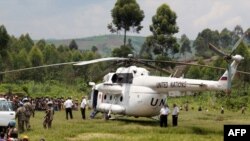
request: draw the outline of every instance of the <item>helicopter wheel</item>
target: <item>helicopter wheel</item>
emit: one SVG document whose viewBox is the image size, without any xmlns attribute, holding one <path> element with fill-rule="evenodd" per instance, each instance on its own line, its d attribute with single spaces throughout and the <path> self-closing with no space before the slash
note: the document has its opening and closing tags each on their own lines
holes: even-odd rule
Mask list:
<svg viewBox="0 0 250 141">
<path fill-rule="evenodd" d="M 104 113 L 104 118 L 105 120 L 109 120 L 111 117 L 111 115 L 107 113 Z"/>
</svg>

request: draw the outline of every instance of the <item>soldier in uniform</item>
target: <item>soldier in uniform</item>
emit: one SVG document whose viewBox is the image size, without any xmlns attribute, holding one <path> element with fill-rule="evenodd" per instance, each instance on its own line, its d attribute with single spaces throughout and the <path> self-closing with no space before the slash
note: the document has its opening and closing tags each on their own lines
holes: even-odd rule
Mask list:
<svg viewBox="0 0 250 141">
<path fill-rule="evenodd" d="M 51 128 L 52 123 L 53 119 L 54 111 L 53 106 L 53 102 L 51 101 L 49 101 L 47 105 L 48 105 L 46 111 L 45 110 L 46 116 L 45 114 L 43 125 L 45 129 L 47 128 Z"/>
<path fill-rule="evenodd" d="M 24 106 L 23 107 L 23 103 L 19 103 L 19 106 L 21 106 L 17 109 L 16 114 L 16 118 L 18 121 L 18 129 L 19 133 L 25 132 L 24 131 L 24 126 L 26 119 L 26 115 L 25 114 L 26 110 Z"/>
<path fill-rule="evenodd" d="M 29 98 L 25 98 L 23 99 L 24 105 L 24 106 L 26 110 L 25 114 L 26 116 L 25 126 L 27 130 L 29 130 L 31 126 L 30 125 L 30 118 L 33 112 L 32 113 L 33 109 L 32 106 L 28 99 Z"/>
</svg>

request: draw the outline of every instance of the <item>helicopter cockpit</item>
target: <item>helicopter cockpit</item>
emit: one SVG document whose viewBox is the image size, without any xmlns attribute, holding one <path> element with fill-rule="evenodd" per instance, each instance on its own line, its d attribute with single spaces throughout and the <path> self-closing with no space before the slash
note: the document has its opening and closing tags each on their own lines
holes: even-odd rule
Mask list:
<svg viewBox="0 0 250 141">
<path fill-rule="evenodd" d="M 126 68 L 125 67 L 121 67 L 117 69 L 116 73 L 108 73 L 108 74 L 104 76 L 103 80 L 105 84 L 123 83 L 132 84 L 133 82 L 133 78 L 136 77 L 143 76 L 147 76 L 149 73 L 146 69 L 137 67 L 135 66 L 131 66 Z"/>
</svg>

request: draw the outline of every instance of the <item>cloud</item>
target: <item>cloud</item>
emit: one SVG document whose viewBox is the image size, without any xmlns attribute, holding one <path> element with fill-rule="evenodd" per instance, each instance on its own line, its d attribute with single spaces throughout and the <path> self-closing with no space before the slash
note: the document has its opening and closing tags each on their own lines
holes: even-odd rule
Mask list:
<svg viewBox="0 0 250 141">
<path fill-rule="evenodd" d="M 206 14 L 195 20 L 194 21 L 194 25 L 196 26 L 200 26 L 205 27 L 209 25 L 209 24 L 215 20 L 217 20 L 224 16 L 225 14 L 231 10 L 231 6 L 228 4 L 227 4 L 220 2 L 216 1 L 213 5 L 210 11 Z"/>
<path fill-rule="evenodd" d="M 112 21 L 110 10 L 114 7 L 116 0 L 76 0 L 72 1 L 64 0 L 43 0 L 41 1 L 25 0 L 0 1 L 0 24 L 4 24 L 7 29 L 9 34 L 16 36 L 19 36 L 28 32 L 33 39 L 50 38 L 79 38 L 98 35 L 110 34 L 106 25 Z M 138 34 L 131 32 L 127 33 L 133 35 L 147 36 L 152 34 L 149 29 L 149 25 L 152 24 L 152 16 L 156 14 L 157 8 L 164 3 L 168 4 L 173 11 L 177 13 L 177 24 L 179 27 L 179 33 L 174 35 L 178 37 L 185 33 L 190 39 L 195 39 L 199 31 L 200 32 L 206 28 L 221 30 L 226 27 L 226 28 L 233 29 L 238 23 L 245 29 L 249 28 L 250 19 L 249 14 L 250 1 L 248 0 L 202 0 L 136 0 L 142 10 L 144 11 L 145 17 L 141 24 L 145 27 Z"/>
<path fill-rule="evenodd" d="M 224 25 L 227 27 L 233 28 L 234 27 L 237 25 L 240 25 L 242 22 L 243 21 L 241 17 L 239 16 L 235 17 L 229 19 L 225 21 Z"/>
</svg>

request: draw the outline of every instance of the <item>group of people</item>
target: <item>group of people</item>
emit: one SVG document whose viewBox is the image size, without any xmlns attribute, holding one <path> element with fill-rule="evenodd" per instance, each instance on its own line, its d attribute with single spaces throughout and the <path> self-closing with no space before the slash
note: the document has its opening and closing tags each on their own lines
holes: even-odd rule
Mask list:
<svg viewBox="0 0 250 141">
<path fill-rule="evenodd" d="M 26 130 L 30 130 L 30 118 L 33 112 L 33 109 L 31 103 L 30 103 L 28 98 L 24 98 L 23 100 L 19 101 L 18 105 L 16 108 L 16 112 L 15 119 L 16 119 L 18 124 L 18 128 L 16 128 L 16 121 L 10 121 L 7 127 L 7 130 L 4 130 L 2 133 L 1 131 L 0 141 L 11 141 L 20 140 L 19 136 L 18 138 L 19 133 L 23 133 Z M 26 141 L 29 139 L 27 138 L 22 138 L 22 141 Z"/>
<path fill-rule="evenodd" d="M 6 131 L 2 132 L 1 131 L 0 141 L 2 141 L 17 140 L 28 141 L 28 137 L 26 136 L 19 138 L 18 135 L 19 133 L 23 133 L 31 129 L 30 119 L 33 115 L 34 118 L 35 109 L 33 104 L 31 98 L 26 97 L 22 98 L 14 97 L 12 100 L 13 106 L 16 113 L 15 117 L 16 121 L 10 121 Z M 48 101 L 44 107 L 45 114 L 43 123 L 43 127 L 46 128 L 51 128 L 54 112 L 53 102 L 52 101 Z M 16 128 L 16 122 L 17 120 L 17 124 L 18 128 Z"/>
<path fill-rule="evenodd" d="M 69 96 L 68 98 L 63 104 L 65 108 L 66 116 L 67 121 L 68 120 L 70 116 L 70 119 L 74 119 L 73 118 L 72 110 L 74 106 L 73 102 Z M 85 96 L 83 96 L 82 99 L 80 106 L 82 119 L 86 119 L 85 110 L 87 105 L 87 101 Z"/>
<path fill-rule="evenodd" d="M 161 109 L 160 112 L 160 127 L 167 127 L 168 125 L 168 116 L 170 113 L 171 112 L 168 106 L 168 105 L 165 104 Z M 172 124 L 173 126 L 177 126 L 178 124 L 178 119 L 179 109 L 177 105 L 175 104 L 173 104 L 172 119 Z"/>
</svg>

